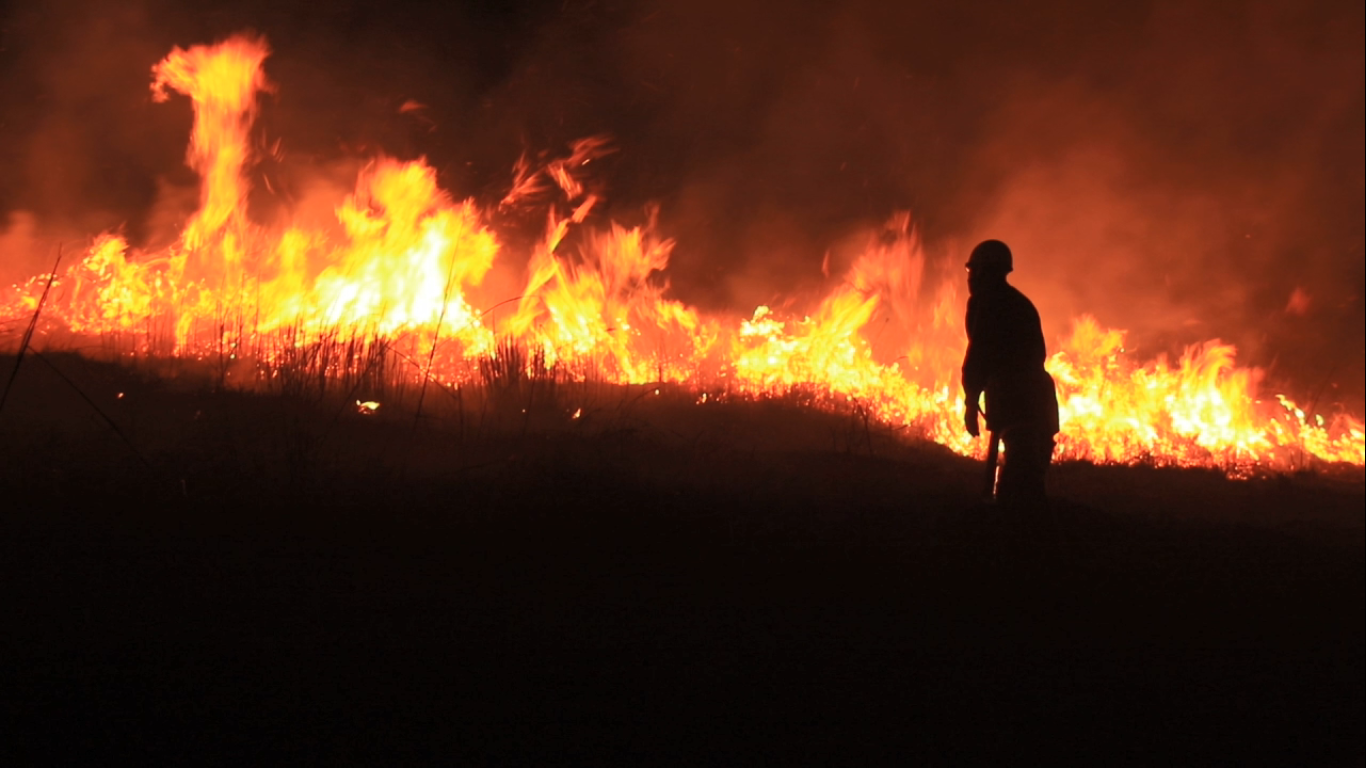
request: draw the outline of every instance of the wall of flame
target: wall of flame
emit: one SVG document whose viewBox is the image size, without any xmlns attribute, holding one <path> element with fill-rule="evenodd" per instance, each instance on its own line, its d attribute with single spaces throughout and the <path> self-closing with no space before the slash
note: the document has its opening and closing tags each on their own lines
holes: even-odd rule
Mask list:
<svg viewBox="0 0 1366 768">
<path fill-rule="evenodd" d="M 956 276 L 933 282 L 910 217 L 898 214 L 868 242 L 835 289 L 802 314 L 760 306 L 745 318 L 703 312 L 670 297 L 664 273 L 675 245 L 650 221 L 638 226 L 589 223 L 601 202 L 580 180 L 584 167 L 613 149 L 601 137 L 577 141 L 566 155 L 519 162 L 509 194 L 494 209 L 451 198 L 427 163 L 376 156 L 367 161 L 329 227 L 254 224 L 247 215 L 257 96 L 272 87 L 262 69 L 270 49 L 260 37 L 239 34 L 215 45 L 176 49 L 152 69 L 154 99 L 185 95 L 195 108 L 187 162 L 201 179 L 199 205 L 172 245 L 138 253 L 117 233 L 102 233 L 58 274 L 42 316 L 46 330 L 122 339 L 138 353 L 196 358 L 217 355 L 245 361 L 264 374 L 306 348 L 340 338 L 381 340 L 414 364 L 410 374 L 457 386 L 476 380 L 479 368 L 514 346 L 531 352 L 523 358 L 567 376 L 623 383 L 673 382 L 710 397 L 769 397 L 805 392 L 813 403 L 853 404 L 886 424 L 905 427 L 967 455 L 982 448 L 962 431 L 957 369 L 963 351 L 962 302 Z M 1308 413 L 1284 396 L 1259 393 L 1259 371 L 1236 366 L 1234 347 L 1214 340 L 1187 348 L 1178 360 L 1133 360 L 1125 351 L 1125 334 L 1081 315 L 1047 362 L 1058 383 L 1062 412 L 1061 457 L 1096 461 L 1287 469 L 1310 460 L 1366 464 L 1362 422 Z M 495 224 L 497 212 L 554 198 L 514 299 L 489 294 L 482 284 L 509 251 Z M 0 315 L 9 320 L 32 316 L 49 278 L 40 274 L 9 288 L 0 300 Z"/>
</svg>

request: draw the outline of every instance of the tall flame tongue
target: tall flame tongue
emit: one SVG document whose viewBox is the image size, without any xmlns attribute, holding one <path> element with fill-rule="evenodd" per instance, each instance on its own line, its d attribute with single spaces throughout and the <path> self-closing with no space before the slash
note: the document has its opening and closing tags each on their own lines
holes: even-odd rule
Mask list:
<svg viewBox="0 0 1366 768">
<path fill-rule="evenodd" d="M 328 234 L 295 225 L 266 232 L 247 221 L 248 170 L 257 93 L 270 88 L 261 68 L 269 50 L 263 40 L 243 34 L 213 46 L 176 49 L 153 69 L 156 100 L 178 93 L 190 97 L 196 114 L 187 162 L 201 177 L 200 207 L 169 249 L 130 257 L 128 242 L 113 233 L 98 236 L 81 261 L 61 274 L 42 314 L 48 332 L 100 335 L 114 348 L 131 343 L 138 354 L 243 360 L 267 381 L 304 359 L 326 375 L 347 375 L 346 363 L 318 362 L 328 347 L 344 339 L 351 359 L 392 352 L 413 363 L 410 373 L 460 385 L 479 365 L 509 354 L 473 306 L 496 307 L 504 297 L 476 293 L 503 249 L 487 222 L 498 212 L 558 194 L 568 207 L 551 210 L 545 236 L 530 256 L 524 287 L 501 331 L 542 365 L 564 375 L 627 383 L 675 382 L 690 387 L 701 402 L 728 396 L 795 396 L 811 404 L 843 407 L 896 428 L 907 427 L 966 455 L 982 448 L 961 430 L 957 368 L 963 352 L 962 303 L 953 280 L 941 282 L 930 305 L 920 301 L 927 263 L 907 215 L 896 216 L 832 291 L 807 318 L 787 317 L 761 306 L 748 319 L 707 317 L 671 298 L 657 276 L 667 267 L 674 241 L 656 236 L 653 226 L 584 231 L 578 253 L 565 253 L 571 229 L 582 228 L 598 201 L 582 184 L 581 168 L 612 149 L 599 137 L 576 142 L 569 155 L 537 166 L 524 158 L 517 165 L 512 189 L 494 210 L 449 198 L 426 163 L 377 158 L 366 166 Z M 1342 415 L 1328 423 L 1280 396 L 1266 404 L 1256 399 L 1257 371 L 1234 366 L 1234 348 L 1214 341 L 1189 348 L 1178 362 L 1137 363 L 1124 355 L 1124 335 L 1083 317 L 1047 364 L 1060 386 L 1062 456 L 1089 460 L 1215 466 L 1234 472 L 1301 465 L 1307 456 L 1333 462 L 1366 463 L 1362 422 Z M 13 288 L 0 302 L 0 316 L 14 319 L 33 315 L 46 280 L 42 275 Z"/>
<path fill-rule="evenodd" d="M 168 88 L 188 96 L 193 101 L 195 117 L 187 163 L 202 176 L 200 209 L 189 222 L 181 239 L 190 252 L 233 238 L 245 228 L 245 204 L 249 188 L 243 172 L 250 157 L 249 133 L 256 114 L 256 93 L 268 87 L 261 67 L 270 50 L 263 40 L 240 35 L 215 46 L 195 46 L 187 50 L 176 48 L 154 68 L 153 98 L 161 103 L 169 99 Z M 240 250 L 225 250 L 220 253 L 227 261 L 224 265 L 225 277 L 240 266 Z"/>
</svg>

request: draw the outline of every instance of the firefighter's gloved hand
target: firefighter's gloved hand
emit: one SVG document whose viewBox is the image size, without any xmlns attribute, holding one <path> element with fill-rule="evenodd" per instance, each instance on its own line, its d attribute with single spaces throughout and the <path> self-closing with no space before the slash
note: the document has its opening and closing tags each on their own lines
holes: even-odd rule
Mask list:
<svg viewBox="0 0 1366 768">
<path fill-rule="evenodd" d="M 980 411 L 979 407 L 974 403 L 969 403 L 965 404 L 964 423 L 966 430 L 974 439 L 980 435 L 979 419 Z"/>
</svg>

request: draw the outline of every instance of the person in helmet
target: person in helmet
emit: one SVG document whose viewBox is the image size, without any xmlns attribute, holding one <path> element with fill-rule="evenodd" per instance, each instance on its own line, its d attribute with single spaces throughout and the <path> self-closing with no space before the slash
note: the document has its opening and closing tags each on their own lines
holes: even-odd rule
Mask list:
<svg viewBox="0 0 1366 768">
<path fill-rule="evenodd" d="M 1039 314 L 1030 299 L 1006 281 L 1014 266 L 1009 246 L 998 240 L 985 240 L 974 248 L 967 263 L 969 292 L 965 325 L 969 342 L 962 369 L 962 382 L 965 398 L 964 424 L 969 434 L 977 438 L 984 406 L 987 429 L 1002 441 L 1004 460 L 995 489 L 999 503 L 1012 506 L 1036 506 L 1046 503 L 1045 476 L 1052 457 L 1059 421 L 1055 383 L 1044 367 L 1046 351 Z"/>
</svg>

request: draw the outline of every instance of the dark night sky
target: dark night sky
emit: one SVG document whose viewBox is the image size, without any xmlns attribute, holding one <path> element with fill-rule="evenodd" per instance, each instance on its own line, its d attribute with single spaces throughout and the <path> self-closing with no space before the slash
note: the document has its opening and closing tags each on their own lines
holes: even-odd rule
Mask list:
<svg viewBox="0 0 1366 768">
<path fill-rule="evenodd" d="M 584 135 L 611 133 L 620 149 L 598 171 L 615 217 L 638 219 L 645 203 L 659 202 L 663 230 L 679 240 L 670 274 L 676 296 L 705 307 L 743 306 L 820 289 L 824 252 L 901 209 L 911 210 L 937 263 L 956 266 L 974 241 L 993 235 L 1013 244 L 1020 265 L 1015 282 L 1035 297 L 1053 334 L 1084 311 L 1110 325 L 1132 328 L 1138 348 L 1155 353 L 1214 336 L 1238 343 L 1242 358 L 1311 396 L 1328 381 L 1339 385 L 1322 396 L 1362 408 L 1365 160 L 1363 5 L 1353 2 L 844 2 L 561 2 L 419 4 L 254 2 L 9 2 L 0 31 L 0 210 L 33 212 L 34 226 L 11 218 L 5 276 L 31 266 L 20 242 L 74 236 L 123 225 L 136 241 L 155 238 L 154 202 L 195 181 L 182 162 L 190 114 L 184 99 L 157 106 L 148 99 L 149 68 L 173 46 L 209 42 L 248 27 L 267 36 L 275 53 L 265 66 L 279 90 L 264 103 L 259 129 L 284 140 L 292 163 L 317 165 L 380 150 L 403 157 L 426 155 L 455 195 L 497 200 L 520 151 L 553 149 Z M 408 98 L 427 104 L 422 118 L 397 112 Z M 1293 291 L 1308 299 L 1287 313 Z"/>
</svg>

